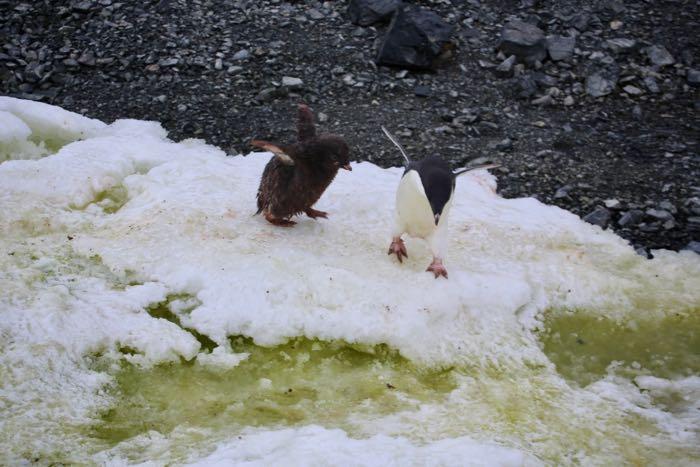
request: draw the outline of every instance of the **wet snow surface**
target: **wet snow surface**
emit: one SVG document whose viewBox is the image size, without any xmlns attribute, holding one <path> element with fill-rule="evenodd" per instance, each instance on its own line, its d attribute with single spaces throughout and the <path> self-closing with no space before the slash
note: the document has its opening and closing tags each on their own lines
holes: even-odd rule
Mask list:
<svg viewBox="0 0 700 467">
<path fill-rule="evenodd" d="M 656 251 L 654 261 L 639 257 L 624 241 L 563 210 L 528 199 L 503 199 L 495 194 L 496 179 L 483 170 L 460 177 L 450 219 L 449 280 L 437 280 L 424 271 L 431 257 L 422 240 L 407 240 L 409 259 L 401 265 L 387 255 L 395 190 L 402 171 L 361 163 L 340 174 L 316 206 L 330 213 L 328 221 L 301 218 L 293 229 L 276 228 L 253 214 L 258 179 L 270 153 L 230 157 L 199 140 L 170 141 L 158 123 L 123 119 L 109 125 L 39 103 L 0 97 L 0 350 L 0 463 L 104 462 L 116 465 L 153 461 L 154 465 L 198 463 L 202 465 L 306 463 L 345 465 L 498 465 L 660 463 L 683 465 L 698 461 L 700 419 L 700 259 L 693 252 Z"/>
</svg>

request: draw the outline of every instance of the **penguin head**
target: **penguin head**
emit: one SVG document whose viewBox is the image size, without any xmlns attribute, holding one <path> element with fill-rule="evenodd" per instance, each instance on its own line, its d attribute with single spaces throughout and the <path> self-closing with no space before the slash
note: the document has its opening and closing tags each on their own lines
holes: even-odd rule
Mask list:
<svg viewBox="0 0 700 467">
<path fill-rule="evenodd" d="M 446 204 L 450 201 L 454 190 L 455 184 L 454 176 L 448 164 L 442 159 L 438 157 L 430 156 L 421 161 L 412 164 L 419 175 L 427 198 L 431 207 L 435 223 L 437 226 Z"/>
<path fill-rule="evenodd" d="M 434 217 L 435 225 L 438 225 L 441 216 L 444 208 L 450 199 L 452 194 L 451 186 L 449 191 L 441 192 L 433 192 L 428 196 L 428 200 L 431 206 L 432 211 Z"/>
<path fill-rule="evenodd" d="M 324 134 L 300 143 L 297 148 L 297 158 L 302 159 L 351 171 L 352 170 L 349 159 L 350 153 L 349 147 L 345 140 L 341 137 L 336 135 Z"/>
</svg>

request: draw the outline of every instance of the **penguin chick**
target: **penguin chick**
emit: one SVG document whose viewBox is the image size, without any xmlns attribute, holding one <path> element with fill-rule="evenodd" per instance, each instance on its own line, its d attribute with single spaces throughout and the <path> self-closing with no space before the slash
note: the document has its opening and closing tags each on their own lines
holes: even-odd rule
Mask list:
<svg viewBox="0 0 700 467">
<path fill-rule="evenodd" d="M 263 172 L 257 194 L 257 214 L 263 213 L 266 220 L 274 225 L 290 227 L 297 223 L 289 219 L 293 216 L 302 213 L 312 218 L 327 218 L 327 213 L 311 208 L 334 179 L 340 167 L 352 171 L 349 161 L 349 147 L 341 136 L 326 134 L 317 135 L 311 110 L 304 104 L 298 105 L 297 142 L 287 145 L 280 145 L 260 140 L 251 140 L 251 145 L 276 154 L 268 163 Z"/>
<path fill-rule="evenodd" d="M 411 162 L 401 145 L 383 126 L 382 129 L 385 134 L 400 150 L 405 160 L 406 168 L 397 189 L 395 220 L 388 255 L 395 254 L 399 262 L 408 257 L 406 247 L 401 237 L 405 232 L 412 237 L 422 238 L 428 242 L 434 259 L 426 271 L 434 273 L 435 277 L 448 277 L 447 271 L 443 263 L 447 248 L 448 215 L 450 209 L 457 176 L 472 170 L 497 167 L 497 164 L 478 166 L 453 172 L 445 161 L 435 156 L 429 156 L 420 161 Z"/>
</svg>

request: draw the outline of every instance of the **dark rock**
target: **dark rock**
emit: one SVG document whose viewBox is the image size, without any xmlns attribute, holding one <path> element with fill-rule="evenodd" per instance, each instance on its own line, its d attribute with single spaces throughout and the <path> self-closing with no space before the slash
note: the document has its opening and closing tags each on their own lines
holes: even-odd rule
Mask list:
<svg viewBox="0 0 700 467">
<path fill-rule="evenodd" d="M 571 58 L 575 47 L 576 41 L 575 37 L 567 37 L 555 35 L 547 37 L 546 41 L 546 45 L 550 58 L 554 61 L 558 61 L 567 60 Z"/>
<path fill-rule="evenodd" d="M 573 188 L 571 185 L 566 185 L 557 189 L 554 195 L 553 194 L 554 199 L 560 199 L 565 198 L 569 195 L 569 191 Z"/>
<path fill-rule="evenodd" d="M 689 69 L 688 68 L 686 77 L 688 83 L 693 86 L 700 86 L 700 70 L 694 69 Z"/>
<path fill-rule="evenodd" d="M 692 50 L 686 48 L 681 51 L 681 58 L 684 64 L 690 67 L 694 64 L 695 60 L 694 55 Z"/>
<path fill-rule="evenodd" d="M 637 47 L 637 43 L 634 39 L 624 38 L 614 38 L 606 41 L 607 47 L 614 53 L 626 53 L 634 51 Z"/>
<path fill-rule="evenodd" d="M 440 55 L 450 49 L 454 45 L 449 41 L 454 27 L 445 22 L 434 12 L 420 8 L 414 8 L 400 7 L 395 14 L 384 39 L 380 47 L 376 62 L 380 65 L 396 66 L 409 69 L 426 70 L 434 68 L 436 61 Z"/>
<path fill-rule="evenodd" d="M 507 55 L 514 55 L 520 60 L 529 64 L 533 64 L 537 61 L 542 61 L 546 56 L 545 38 L 543 31 L 536 26 L 519 20 L 515 20 L 510 22 L 503 27 L 499 41 L 498 48 Z"/>
<path fill-rule="evenodd" d="M 303 80 L 299 79 L 301 78 L 284 76 L 282 79 L 282 85 L 286 87 L 291 90 L 295 90 L 302 89 L 304 86 Z"/>
<path fill-rule="evenodd" d="M 617 73 L 606 69 L 602 70 L 599 70 L 588 76 L 585 85 L 587 94 L 593 97 L 601 97 L 610 94 L 615 88 L 618 78 Z"/>
<path fill-rule="evenodd" d="M 242 49 L 237 52 L 232 56 L 233 60 L 244 60 L 249 58 L 250 57 L 250 53 L 247 49 Z"/>
<path fill-rule="evenodd" d="M 697 232 L 700 231 L 700 216 L 691 216 L 687 218 L 688 228 L 688 230 Z"/>
<path fill-rule="evenodd" d="M 171 0 L 160 0 L 156 6 L 156 10 L 160 13 L 165 13 L 170 11 L 172 6 L 173 1 Z"/>
<path fill-rule="evenodd" d="M 362 26 L 367 26 L 375 23 L 389 20 L 393 14 L 401 4 L 401 0 L 351 0 L 347 10 L 350 21 L 354 24 Z"/>
<path fill-rule="evenodd" d="M 256 97 L 256 100 L 260 102 L 268 102 L 273 100 L 279 97 L 284 97 L 287 93 L 287 88 L 283 87 L 280 88 L 270 87 L 264 89 L 260 91 Z"/>
<path fill-rule="evenodd" d="M 431 87 L 429 86 L 423 85 L 419 85 L 414 88 L 414 94 L 419 97 L 429 97 L 432 93 Z"/>
<path fill-rule="evenodd" d="M 542 96 L 535 99 L 531 101 L 531 104 L 541 106 L 546 106 L 553 105 L 555 102 L 552 96 L 548 94 L 546 94 Z"/>
<path fill-rule="evenodd" d="M 600 3 L 600 7 L 604 10 L 610 11 L 612 14 L 618 15 L 626 11 L 626 7 L 623 1 L 615 0 L 608 0 Z"/>
<path fill-rule="evenodd" d="M 635 118 L 636 120 L 641 121 L 643 120 L 644 116 L 643 110 L 642 110 L 641 106 L 637 104 L 632 109 L 632 114 Z"/>
<path fill-rule="evenodd" d="M 618 210 L 618 211 L 622 209 L 622 204 L 619 200 L 615 199 L 608 199 L 603 201 L 606 208 L 613 210 Z"/>
<path fill-rule="evenodd" d="M 536 94 L 538 89 L 537 83 L 534 78 L 531 74 L 527 74 L 521 76 L 517 78 L 516 85 L 516 93 L 519 98 L 524 99 L 528 99 Z"/>
<path fill-rule="evenodd" d="M 635 86 L 631 85 L 627 85 L 623 87 L 623 91 L 629 95 L 637 96 L 643 94 L 643 91 Z"/>
<path fill-rule="evenodd" d="M 503 78 L 509 78 L 513 76 L 514 72 L 514 67 L 516 60 L 516 56 L 512 55 L 505 60 L 495 68 L 493 70 L 494 74 L 498 77 Z"/>
<path fill-rule="evenodd" d="M 583 220 L 594 225 L 597 225 L 604 229 L 608 226 L 611 218 L 611 214 L 609 210 L 603 207 L 599 206 L 593 211 L 583 217 Z"/>
<path fill-rule="evenodd" d="M 661 67 L 673 64 L 675 60 L 665 47 L 657 45 L 654 45 L 647 48 L 646 51 L 647 56 L 652 64 L 656 66 Z"/>
<path fill-rule="evenodd" d="M 569 24 L 576 29 L 581 32 L 583 32 L 587 30 L 592 21 L 591 14 L 584 12 L 574 15 L 571 19 Z"/>
<path fill-rule="evenodd" d="M 90 66 L 95 66 L 96 62 L 96 59 L 93 53 L 88 51 L 84 53 L 78 58 L 77 62 L 83 65 Z"/>
<path fill-rule="evenodd" d="M 538 86 L 545 88 L 554 87 L 559 83 L 555 77 L 539 72 L 534 72 L 532 75 L 534 79 Z"/>
<path fill-rule="evenodd" d="M 177 65 L 180 61 L 176 58 L 167 58 L 165 59 L 161 59 L 157 64 L 161 67 L 169 67 Z"/>
<path fill-rule="evenodd" d="M 667 211 L 674 215 L 677 214 L 678 210 L 674 204 L 667 200 L 664 200 L 659 203 L 657 207 L 660 209 Z"/>
<path fill-rule="evenodd" d="M 635 249 L 635 253 L 646 258 L 647 259 L 653 259 L 654 257 L 651 253 L 649 249 L 644 247 L 636 247 Z"/>
<path fill-rule="evenodd" d="M 698 241 L 690 241 L 687 245 L 682 248 L 682 250 L 687 250 L 692 251 L 698 254 L 700 254 L 700 242 Z"/>
<path fill-rule="evenodd" d="M 673 215 L 669 212 L 663 209 L 647 209 L 645 213 L 648 216 L 661 221 L 673 220 Z"/>
<path fill-rule="evenodd" d="M 75 3 L 72 5 L 72 9 L 75 11 L 83 13 L 89 12 L 92 7 L 93 7 L 93 3 L 90 1 L 82 1 Z"/>
<path fill-rule="evenodd" d="M 648 91 L 652 93 L 653 94 L 657 94 L 661 92 L 661 91 L 655 79 L 651 76 L 648 76 L 643 79 L 643 81 Z"/>
<path fill-rule="evenodd" d="M 639 229 L 641 232 L 650 233 L 655 233 L 660 231 L 661 229 L 661 222 L 654 222 L 650 223 L 643 223 L 639 225 Z"/>
<path fill-rule="evenodd" d="M 513 141 L 509 138 L 505 138 L 492 145 L 493 149 L 497 150 L 502 152 L 509 151 L 513 148 Z"/>
<path fill-rule="evenodd" d="M 700 216 L 700 197 L 694 197 L 687 199 L 685 203 L 684 204 L 685 210 L 686 208 L 688 212 L 693 215 Z"/>
<path fill-rule="evenodd" d="M 319 20 L 325 18 L 325 16 L 321 12 L 314 8 L 312 8 L 307 11 L 308 16 L 313 20 Z"/>
<path fill-rule="evenodd" d="M 367 35 L 367 28 L 359 27 L 352 32 L 352 36 L 358 38 L 362 37 L 366 35 Z"/>
</svg>

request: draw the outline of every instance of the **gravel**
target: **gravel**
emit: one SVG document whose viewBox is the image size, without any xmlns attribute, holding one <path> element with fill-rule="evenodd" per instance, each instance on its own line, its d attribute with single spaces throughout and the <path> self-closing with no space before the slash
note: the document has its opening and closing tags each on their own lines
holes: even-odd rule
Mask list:
<svg viewBox="0 0 700 467">
<path fill-rule="evenodd" d="M 161 121 L 173 139 L 200 137 L 232 154 L 248 152 L 251 138 L 286 140 L 292 138 L 297 103 L 303 101 L 324 115 L 322 129 L 346 135 L 356 158 L 387 166 L 401 165 L 401 156 L 383 136 L 379 125 L 386 125 L 415 157 L 437 153 L 458 167 L 473 159 L 502 163 L 494 172 L 498 177 L 500 193 L 505 197 L 532 196 L 584 216 L 591 214 L 643 251 L 656 248 L 697 250 L 700 232 L 700 160 L 698 153 L 698 112 L 700 108 L 697 35 L 700 3 L 690 1 L 521 1 L 445 0 L 404 1 L 405 5 L 431 11 L 449 26 L 449 42 L 442 43 L 431 72 L 376 65 L 378 49 L 392 24 L 385 17 L 370 25 L 353 24 L 347 14 L 348 2 L 287 2 L 279 0 L 166 0 L 134 2 L 107 0 L 57 2 L 52 0 L 16 1 L 0 0 L 0 93 L 54 104 L 107 121 L 126 117 Z M 504 47 L 504 26 L 518 24 L 519 33 L 511 35 L 522 47 Z M 620 204 L 604 208 L 611 198 Z"/>
</svg>

